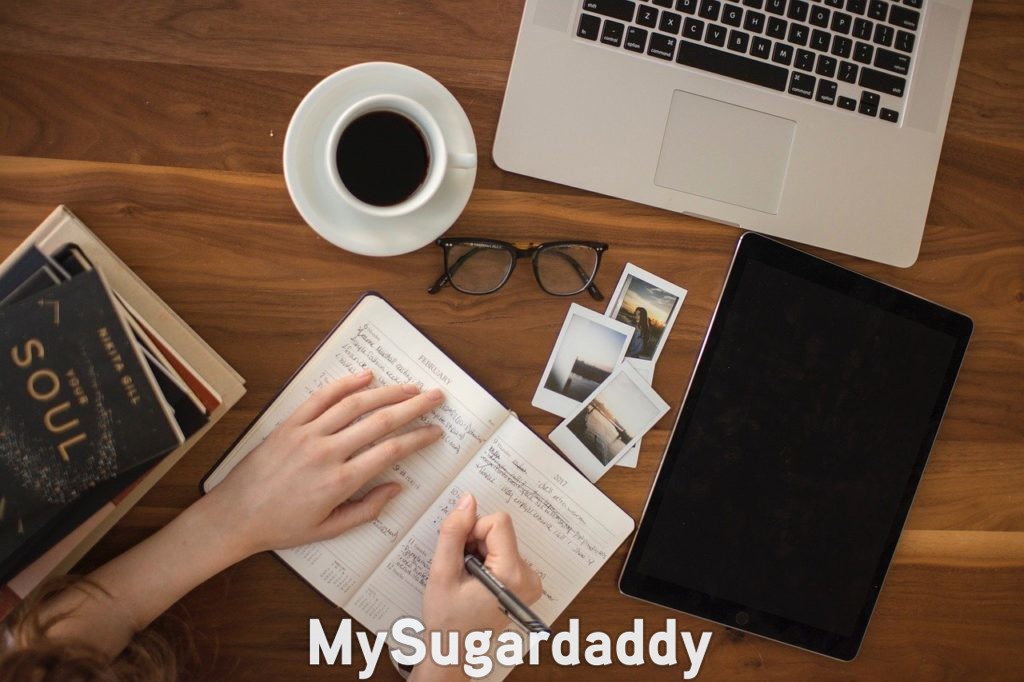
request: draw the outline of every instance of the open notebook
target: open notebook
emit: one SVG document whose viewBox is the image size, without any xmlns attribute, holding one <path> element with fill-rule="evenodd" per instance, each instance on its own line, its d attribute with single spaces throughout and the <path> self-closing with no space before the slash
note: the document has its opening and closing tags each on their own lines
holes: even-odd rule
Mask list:
<svg viewBox="0 0 1024 682">
<path fill-rule="evenodd" d="M 311 393 L 333 379 L 371 367 L 376 383 L 418 383 L 426 389 L 438 386 L 447 394 L 445 403 L 421 421 L 442 425 L 444 438 L 368 483 L 361 493 L 385 481 L 398 481 L 404 488 L 374 523 L 355 528 L 332 540 L 278 552 L 281 558 L 319 591 L 371 631 L 384 631 L 400 616 L 421 617 L 422 597 L 440 524 L 464 491 L 476 495 L 480 515 L 506 510 L 512 517 L 522 554 L 542 578 L 544 591 L 534 610 L 547 622 L 554 621 L 632 531 L 634 521 L 599 491 L 379 296 L 367 293 L 345 317 L 202 483 L 208 492 Z"/>
</svg>

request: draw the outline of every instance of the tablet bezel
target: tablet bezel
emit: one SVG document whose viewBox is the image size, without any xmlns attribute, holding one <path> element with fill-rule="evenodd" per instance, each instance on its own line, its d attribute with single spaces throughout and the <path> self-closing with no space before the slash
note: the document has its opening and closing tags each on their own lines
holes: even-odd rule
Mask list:
<svg viewBox="0 0 1024 682">
<path fill-rule="evenodd" d="M 755 233 L 746 233 L 740 239 L 718 303 L 714 312 L 679 413 L 619 579 L 619 589 L 623 594 L 840 660 L 849 661 L 857 654 L 888 569 L 959 371 L 973 327 L 972 321 L 966 316 Z M 954 337 L 956 343 L 946 375 L 897 511 L 893 518 L 886 544 L 860 612 L 852 635 L 847 636 L 823 630 L 780 616 L 641 574 L 637 568 L 638 547 L 642 547 L 651 533 L 652 523 L 646 511 L 656 509 L 666 494 L 668 476 L 662 476 L 662 470 L 669 471 L 681 455 L 678 446 L 690 422 L 707 373 L 706 357 L 711 357 L 720 340 L 719 311 L 727 309 L 734 297 L 744 268 L 752 260 L 757 260 L 915 321 Z"/>
</svg>

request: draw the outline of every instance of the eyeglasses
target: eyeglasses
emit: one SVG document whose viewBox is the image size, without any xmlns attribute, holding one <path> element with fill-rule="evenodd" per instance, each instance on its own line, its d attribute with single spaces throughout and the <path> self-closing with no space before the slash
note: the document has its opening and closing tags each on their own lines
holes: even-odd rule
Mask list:
<svg viewBox="0 0 1024 682">
<path fill-rule="evenodd" d="M 476 295 L 490 294 L 501 288 L 509 279 L 519 258 L 530 257 L 535 277 L 542 290 L 555 296 L 571 296 L 586 290 L 596 300 L 603 300 L 603 295 L 593 282 L 603 254 L 608 248 L 608 244 L 586 241 L 561 241 L 523 246 L 497 240 L 469 238 L 442 238 L 435 243 L 443 248 L 445 273 L 428 289 L 428 293 L 435 294 L 448 284 L 461 293 Z"/>
</svg>

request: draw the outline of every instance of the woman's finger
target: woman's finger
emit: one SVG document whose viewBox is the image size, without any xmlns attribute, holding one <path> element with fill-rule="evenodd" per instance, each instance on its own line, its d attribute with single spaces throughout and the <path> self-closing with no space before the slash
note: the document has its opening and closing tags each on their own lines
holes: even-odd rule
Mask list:
<svg viewBox="0 0 1024 682">
<path fill-rule="evenodd" d="M 377 409 L 403 401 L 420 393 L 418 386 L 410 385 L 392 385 L 355 392 L 349 394 L 331 406 L 310 423 L 313 428 L 319 435 L 331 435 L 348 426 L 359 418 Z"/>
<path fill-rule="evenodd" d="M 359 501 L 349 500 L 336 507 L 328 517 L 321 525 L 324 539 L 333 538 L 352 528 L 369 522 L 377 518 L 388 502 L 400 493 L 402 487 L 396 483 L 388 483 L 376 487 L 371 490 Z"/>
<path fill-rule="evenodd" d="M 435 408 L 443 401 L 443 395 L 439 389 L 432 389 L 394 405 L 382 408 L 330 437 L 331 447 L 341 452 L 357 452 L 363 448 L 390 435 L 395 431 Z"/>
<path fill-rule="evenodd" d="M 497 562 L 498 566 L 510 568 L 517 564 L 520 560 L 516 535 L 510 516 L 504 512 L 498 512 L 480 518 L 474 527 L 470 537 L 478 542 L 478 547 L 482 549 L 489 562 Z"/>
<path fill-rule="evenodd" d="M 382 441 L 344 463 L 345 471 L 346 485 L 356 489 L 402 459 L 419 451 L 438 440 L 442 434 L 442 430 L 437 424 L 418 428 Z"/>
<path fill-rule="evenodd" d="M 475 522 L 476 504 L 475 499 L 470 493 L 465 493 L 442 523 L 430 569 L 430 578 L 450 584 L 456 582 L 465 574 L 464 561 L 467 539 Z"/>
<path fill-rule="evenodd" d="M 314 393 L 289 416 L 285 423 L 292 426 L 300 426 L 310 422 L 319 416 L 327 409 L 353 392 L 363 388 L 371 382 L 373 375 L 369 369 L 361 373 L 345 376 L 331 382 Z"/>
</svg>

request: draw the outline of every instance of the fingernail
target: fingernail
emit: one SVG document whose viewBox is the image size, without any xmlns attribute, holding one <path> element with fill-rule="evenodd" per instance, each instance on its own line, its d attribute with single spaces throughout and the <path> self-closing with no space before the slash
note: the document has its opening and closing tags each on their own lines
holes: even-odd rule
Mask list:
<svg viewBox="0 0 1024 682">
<path fill-rule="evenodd" d="M 469 493 L 465 493 L 459 500 L 456 507 L 456 510 L 465 510 L 469 508 L 473 500 L 473 496 Z"/>
<path fill-rule="evenodd" d="M 364 378 L 372 375 L 372 370 L 368 369 L 363 370 L 357 374 L 357 377 L 362 378 Z"/>
<path fill-rule="evenodd" d="M 391 489 L 388 498 L 389 500 L 395 498 L 398 494 L 402 492 L 402 486 L 397 484 Z"/>
<path fill-rule="evenodd" d="M 426 392 L 426 396 L 433 402 L 440 402 L 443 398 L 442 391 L 438 388 L 433 388 Z"/>
<path fill-rule="evenodd" d="M 403 390 L 408 394 L 413 395 L 420 393 L 420 389 L 417 385 L 413 384 L 408 384 L 403 386 Z"/>
</svg>

